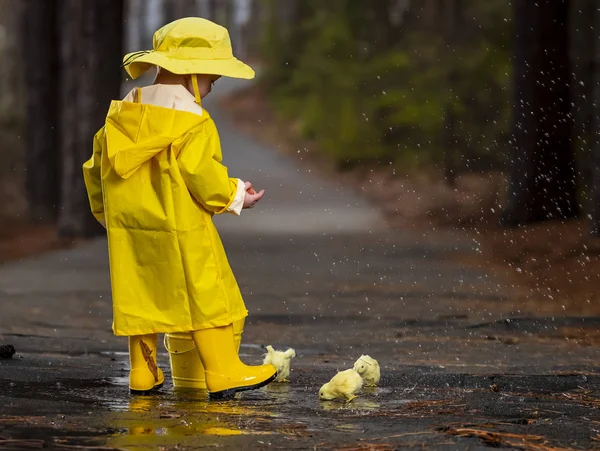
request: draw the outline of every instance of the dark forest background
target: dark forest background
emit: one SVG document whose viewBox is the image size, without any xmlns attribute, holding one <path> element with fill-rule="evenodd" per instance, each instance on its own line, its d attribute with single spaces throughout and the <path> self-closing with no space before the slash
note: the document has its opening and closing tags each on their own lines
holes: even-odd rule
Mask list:
<svg viewBox="0 0 600 451">
<path fill-rule="evenodd" d="M 591 234 L 600 234 L 600 7 L 592 0 L 445 0 L 379 0 L 372 3 L 354 0 L 253 0 L 244 1 L 176 0 L 0 0 L 0 195 L 0 218 L 6 225 L 15 220 L 56 225 L 59 236 L 78 237 L 103 233 L 89 213 L 80 167 L 91 151 L 92 134 L 102 125 L 110 100 L 121 97 L 125 74 L 120 65 L 124 52 L 149 47 L 154 29 L 175 18 L 200 14 L 230 28 L 236 53 L 261 62 L 261 83 L 278 115 L 294 123 L 299 134 L 317 143 L 320 150 L 342 171 L 390 165 L 405 173 L 425 167 L 436 169 L 450 187 L 462 174 L 499 172 L 505 175 L 505 193 L 499 222 L 506 228 L 552 219 L 587 218 Z"/>
</svg>

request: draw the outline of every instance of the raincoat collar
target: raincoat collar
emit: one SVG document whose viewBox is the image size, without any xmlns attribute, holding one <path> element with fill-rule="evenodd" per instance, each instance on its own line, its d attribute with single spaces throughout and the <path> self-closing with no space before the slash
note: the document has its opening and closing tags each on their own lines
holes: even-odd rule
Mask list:
<svg viewBox="0 0 600 451">
<path fill-rule="evenodd" d="M 112 102 L 106 121 L 105 131 L 106 133 L 107 155 L 112 167 L 119 176 L 126 180 L 146 162 L 159 153 L 168 149 L 173 142 L 210 118 L 206 110 L 201 110 L 200 114 L 139 102 L 140 98 L 144 91 L 138 90 L 137 101 L 133 102 L 125 100 Z M 190 98 L 193 102 L 194 98 L 185 88 L 181 87 Z"/>
</svg>

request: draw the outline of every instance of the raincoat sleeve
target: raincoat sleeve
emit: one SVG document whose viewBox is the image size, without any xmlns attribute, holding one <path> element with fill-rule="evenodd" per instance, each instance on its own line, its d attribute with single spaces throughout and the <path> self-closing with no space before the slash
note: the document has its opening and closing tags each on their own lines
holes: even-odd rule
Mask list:
<svg viewBox="0 0 600 451">
<path fill-rule="evenodd" d="M 101 176 L 101 162 L 104 139 L 104 127 L 94 136 L 93 149 L 93 155 L 88 161 L 84 163 L 83 168 L 84 179 L 87 192 L 92 213 L 97 220 L 103 224 L 105 220 Z"/>
<path fill-rule="evenodd" d="M 245 182 L 238 178 L 237 183 L 237 191 L 233 201 L 228 208 L 228 211 L 235 215 L 239 216 L 241 213 L 242 208 L 243 210 L 243 205 L 246 193 L 245 188 Z"/>
<path fill-rule="evenodd" d="M 227 167 L 221 164 L 221 154 L 220 143 L 217 131 L 212 121 L 207 121 L 184 137 L 180 145 L 178 160 L 179 169 L 188 189 L 197 202 L 210 212 L 217 214 L 226 213 L 234 201 L 238 190 L 239 179 L 229 177 Z"/>
</svg>

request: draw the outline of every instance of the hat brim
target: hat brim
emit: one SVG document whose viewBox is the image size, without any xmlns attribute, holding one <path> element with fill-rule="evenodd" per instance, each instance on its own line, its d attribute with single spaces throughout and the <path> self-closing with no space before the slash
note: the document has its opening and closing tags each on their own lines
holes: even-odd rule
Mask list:
<svg viewBox="0 0 600 451">
<path fill-rule="evenodd" d="M 131 63 L 125 65 L 125 69 L 132 79 L 136 79 L 153 66 L 159 66 L 173 73 L 182 75 L 189 74 L 211 74 L 243 79 L 253 79 L 255 76 L 255 71 L 249 66 L 234 57 L 227 59 L 176 59 L 155 51 L 151 51 L 134 59 Z M 125 55 L 125 61 L 134 54 Z"/>
</svg>

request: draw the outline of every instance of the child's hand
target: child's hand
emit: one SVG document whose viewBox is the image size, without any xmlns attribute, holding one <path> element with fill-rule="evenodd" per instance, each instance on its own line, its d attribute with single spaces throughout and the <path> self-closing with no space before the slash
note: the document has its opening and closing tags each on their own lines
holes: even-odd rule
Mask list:
<svg viewBox="0 0 600 451">
<path fill-rule="evenodd" d="M 252 186 L 252 183 L 247 181 L 246 183 L 245 181 L 245 191 L 249 193 L 250 194 L 256 194 L 256 193 Z"/>
<path fill-rule="evenodd" d="M 245 186 L 246 192 L 243 204 L 243 208 L 250 208 L 254 207 L 257 202 L 263 197 L 265 192 L 264 189 L 257 193 L 253 188 L 251 182 L 245 182 Z"/>
</svg>

